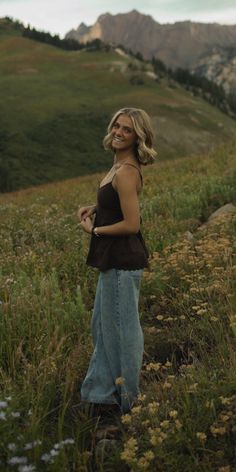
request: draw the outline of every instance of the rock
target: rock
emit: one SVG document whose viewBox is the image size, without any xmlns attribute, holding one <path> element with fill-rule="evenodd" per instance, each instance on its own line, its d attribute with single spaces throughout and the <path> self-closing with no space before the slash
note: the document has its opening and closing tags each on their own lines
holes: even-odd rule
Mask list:
<svg viewBox="0 0 236 472">
<path fill-rule="evenodd" d="M 186 231 L 184 234 L 185 238 L 190 242 L 193 242 L 194 241 L 194 237 L 192 233 L 190 231 Z"/>
<path fill-rule="evenodd" d="M 220 217 L 222 215 L 228 214 L 232 214 L 236 213 L 236 205 L 235 207 L 232 203 L 228 203 L 221 207 L 211 214 L 209 218 L 208 217 L 208 222 L 214 221 L 213 220 L 216 218 Z"/>
<path fill-rule="evenodd" d="M 198 229 L 199 230 L 203 230 L 213 223 L 219 218 L 226 215 L 231 215 L 236 214 L 236 206 L 231 203 L 229 203 L 224 205 L 211 214 L 206 223 L 202 224 Z"/>
</svg>

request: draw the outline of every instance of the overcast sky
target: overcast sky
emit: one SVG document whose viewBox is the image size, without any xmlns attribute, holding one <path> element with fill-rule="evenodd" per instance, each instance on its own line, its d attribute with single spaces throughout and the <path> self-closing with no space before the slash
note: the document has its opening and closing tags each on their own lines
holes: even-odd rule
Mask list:
<svg viewBox="0 0 236 472">
<path fill-rule="evenodd" d="M 112 14 L 124 13 L 135 9 L 142 13 L 151 15 L 154 19 L 160 23 L 172 23 L 176 21 L 188 20 L 209 23 L 217 22 L 223 24 L 236 24 L 236 0 L 144 0 L 121 0 L 112 5 L 112 2 L 107 0 L 0 0 L 0 17 L 9 16 L 15 19 L 19 19 L 25 24 L 29 24 L 41 30 L 48 31 L 54 34 L 59 34 L 62 38 L 71 28 L 77 28 L 82 21 L 88 25 L 93 24 L 99 15 L 108 12 Z"/>
</svg>

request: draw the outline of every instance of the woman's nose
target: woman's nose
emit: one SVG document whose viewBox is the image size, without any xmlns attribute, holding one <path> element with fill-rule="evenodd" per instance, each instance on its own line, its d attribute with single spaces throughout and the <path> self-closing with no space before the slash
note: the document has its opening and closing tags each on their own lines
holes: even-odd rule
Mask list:
<svg viewBox="0 0 236 472">
<path fill-rule="evenodd" d="M 115 135 L 118 136 L 122 136 L 123 132 L 122 134 L 122 131 L 120 127 L 118 130 L 117 129 Z"/>
</svg>

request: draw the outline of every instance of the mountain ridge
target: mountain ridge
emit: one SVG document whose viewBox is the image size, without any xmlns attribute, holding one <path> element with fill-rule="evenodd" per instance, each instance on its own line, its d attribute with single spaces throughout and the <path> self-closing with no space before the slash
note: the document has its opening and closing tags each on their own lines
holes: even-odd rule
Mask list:
<svg viewBox="0 0 236 472">
<path fill-rule="evenodd" d="M 93 40 L 97 38 L 106 43 L 110 43 L 113 45 L 123 45 L 125 48 L 130 49 L 135 53 L 140 52 L 145 59 L 149 60 L 153 57 L 160 59 L 168 67 L 174 69 L 179 67 L 188 69 L 192 72 L 200 71 L 205 76 L 223 85 L 227 93 L 232 90 L 236 89 L 236 25 L 220 25 L 217 23 L 207 23 L 193 22 L 189 20 L 173 23 L 161 24 L 156 21 L 149 15 L 139 13 L 136 9 L 128 13 L 121 13 L 114 15 L 107 13 L 100 15 L 94 24 L 90 26 L 86 26 L 86 32 L 80 23 L 77 29 L 73 29 L 66 34 L 64 38 L 72 38 L 83 43 Z M 221 76 L 221 63 L 225 70 L 224 50 L 230 47 L 233 51 L 234 61 L 228 65 L 223 75 L 224 79 Z M 218 48 L 219 52 L 217 59 L 214 54 L 214 48 Z M 212 61 L 217 69 L 217 73 L 212 72 Z M 231 79 L 225 80 L 226 75 L 230 76 Z"/>
</svg>

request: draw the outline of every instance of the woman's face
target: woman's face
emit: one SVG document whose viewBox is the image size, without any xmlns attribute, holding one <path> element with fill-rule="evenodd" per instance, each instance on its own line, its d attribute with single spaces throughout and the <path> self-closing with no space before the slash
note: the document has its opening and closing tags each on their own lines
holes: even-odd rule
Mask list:
<svg viewBox="0 0 236 472">
<path fill-rule="evenodd" d="M 127 115 L 121 114 L 116 120 L 113 125 L 111 132 L 113 136 L 112 145 L 113 149 L 118 150 L 123 150 L 134 149 L 138 137 L 133 127 L 132 119 Z"/>
</svg>

